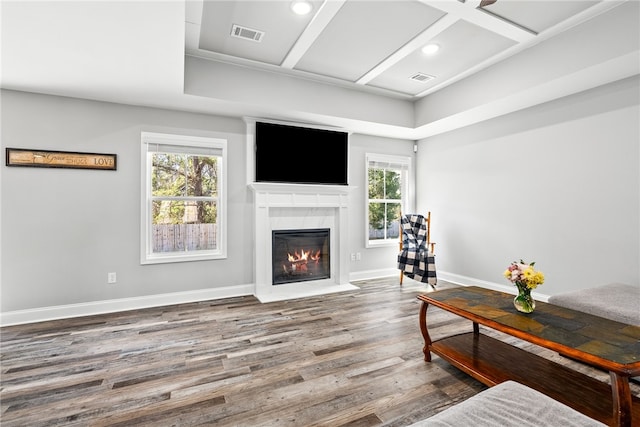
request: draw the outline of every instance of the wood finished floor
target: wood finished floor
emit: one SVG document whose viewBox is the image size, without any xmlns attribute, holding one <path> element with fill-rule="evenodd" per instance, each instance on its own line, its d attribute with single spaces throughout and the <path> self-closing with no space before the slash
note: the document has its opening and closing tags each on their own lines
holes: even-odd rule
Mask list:
<svg viewBox="0 0 640 427">
<path fill-rule="evenodd" d="M 401 288 L 396 277 L 356 282 L 361 290 L 262 305 L 254 297 L 242 297 L 1 328 L 0 419 L 2 426 L 198 426 L 405 426 L 436 413 L 482 391 L 486 387 L 437 357 L 430 364 L 423 361 L 421 336 L 418 324 L 419 294 L 428 290 L 424 285 L 407 279 Z M 428 317 L 432 338 L 472 329 L 470 322 L 431 306 Z M 439 289 L 455 286 L 441 281 Z M 594 372 L 606 381 L 607 374 Z"/>
</svg>

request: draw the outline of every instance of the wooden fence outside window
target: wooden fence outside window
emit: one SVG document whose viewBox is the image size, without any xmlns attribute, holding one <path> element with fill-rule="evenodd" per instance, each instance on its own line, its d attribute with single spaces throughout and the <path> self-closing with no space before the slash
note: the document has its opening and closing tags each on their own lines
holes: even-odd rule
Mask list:
<svg viewBox="0 0 640 427">
<path fill-rule="evenodd" d="M 217 224 L 153 224 L 152 229 L 153 253 L 174 252 L 194 251 L 201 250 L 215 250 L 217 247 Z"/>
</svg>

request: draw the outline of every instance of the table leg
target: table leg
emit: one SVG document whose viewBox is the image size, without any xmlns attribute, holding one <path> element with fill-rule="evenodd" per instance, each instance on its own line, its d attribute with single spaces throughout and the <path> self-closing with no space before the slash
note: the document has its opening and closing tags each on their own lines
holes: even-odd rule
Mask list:
<svg viewBox="0 0 640 427">
<path fill-rule="evenodd" d="M 628 427 L 632 426 L 632 398 L 629 385 L 629 378 L 610 371 L 610 377 L 612 390 L 613 404 L 613 426 L 620 427 Z"/>
<path fill-rule="evenodd" d="M 419 317 L 420 328 L 424 339 L 425 344 L 423 348 L 424 358 L 425 361 L 429 362 L 431 361 L 430 346 L 432 342 L 428 332 L 426 321 L 427 308 L 429 304 L 423 301 L 421 307 Z"/>
</svg>

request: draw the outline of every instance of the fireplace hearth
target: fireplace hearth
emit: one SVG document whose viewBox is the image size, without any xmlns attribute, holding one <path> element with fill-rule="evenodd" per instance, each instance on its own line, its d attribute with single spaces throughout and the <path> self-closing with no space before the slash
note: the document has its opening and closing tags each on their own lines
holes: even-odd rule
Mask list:
<svg viewBox="0 0 640 427">
<path fill-rule="evenodd" d="M 273 286 L 288 283 L 310 281 L 330 278 L 330 228 L 318 229 L 278 230 L 272 231 Z"/>
</svg>

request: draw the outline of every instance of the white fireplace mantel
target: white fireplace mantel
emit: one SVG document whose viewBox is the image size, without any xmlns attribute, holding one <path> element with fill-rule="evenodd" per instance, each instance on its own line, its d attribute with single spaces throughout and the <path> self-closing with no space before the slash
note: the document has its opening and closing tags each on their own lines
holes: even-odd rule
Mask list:
<svg viewBox="0 0 640 427">
<path fill-rule="evenodd" d="M 268 302 L 359 289 L 349 283 L 348 258 L 347 248 L 348 244 L 348 215 L 349 193 L 353 187 L 346 186 L 273 183 L 256 182 L 249 185 L 254 195 L 254 266 L 255 296 L 262 302 Z M 272 231 L 286 229 L 304 229 L 307 228 L 330 228 L 331 257 L 330 261 L 331 275 L 329 279 L 273 285 L 272 258 Z"/>
</svg>

